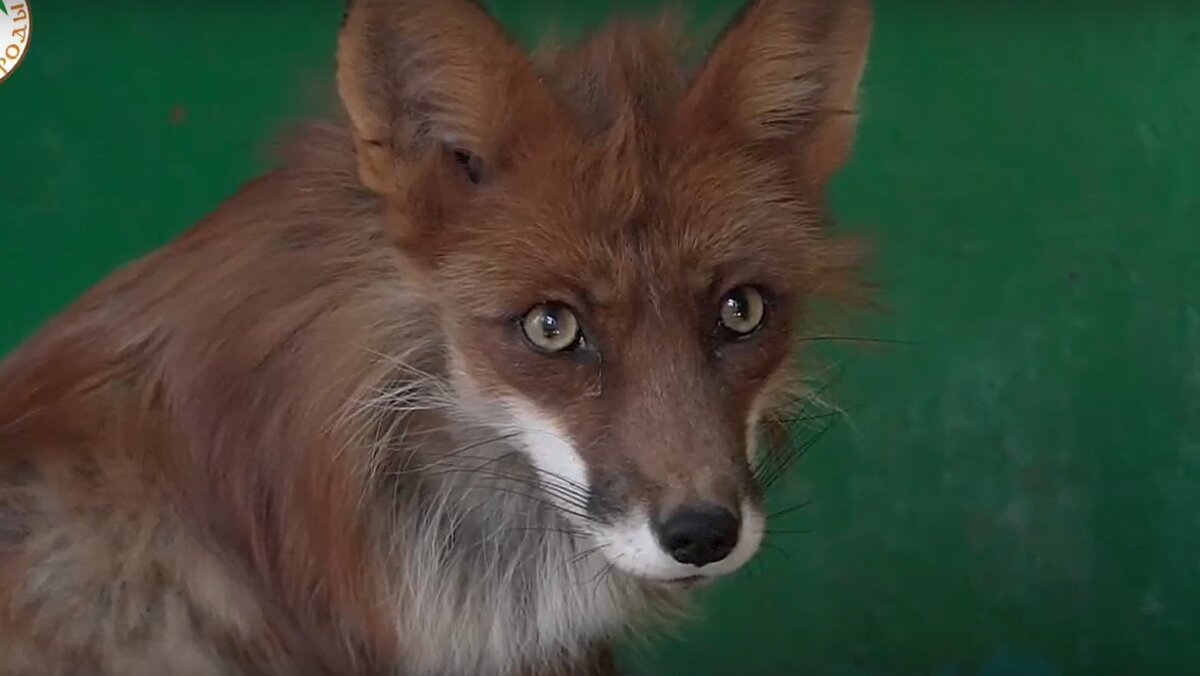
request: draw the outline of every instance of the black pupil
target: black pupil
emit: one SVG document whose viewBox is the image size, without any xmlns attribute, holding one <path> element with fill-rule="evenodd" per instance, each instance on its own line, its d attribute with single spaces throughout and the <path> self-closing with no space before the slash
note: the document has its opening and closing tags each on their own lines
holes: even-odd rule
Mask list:
<svg viewBox="0 0 1200 676">
<path fill-rule="evenodd" d="M 552 340 L 558 337 L 561 333 L 560 323 L 559 319 L 553 310 L 547 310 L 541 314 L 538 321 L 539 327 L 543 335 L 547 339 Z"/>
<path fill-rule="evenodd" d="M 736 293 L 729 296 L 726 301 L 726 306 L 733 315 L 739 319 L 745 320 L 749 314 L 748 303 L 743 293 Z"/>
</svg>

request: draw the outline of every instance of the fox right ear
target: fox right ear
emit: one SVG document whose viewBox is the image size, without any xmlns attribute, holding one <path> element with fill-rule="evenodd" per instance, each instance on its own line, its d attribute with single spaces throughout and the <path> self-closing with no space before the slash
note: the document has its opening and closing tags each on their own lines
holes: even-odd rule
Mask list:
<svg viewBox="0 0 1200 676">
<path fill-rule="evenodd" d="M 519 120 L 538 117 L 522 106 L 545 104 L 546 97 L 526 55 L 506 35 L 497 22 L 475 0 L 350 0 L 347 4 L 338 43 L 338 90 L 351 124 L 361 180 L 368 188 L 389 198 L 405 200 L 418 180 L 431 172 L 458 173 L 457 180 L 479 184 L 500 162 Z"/>
</svg>

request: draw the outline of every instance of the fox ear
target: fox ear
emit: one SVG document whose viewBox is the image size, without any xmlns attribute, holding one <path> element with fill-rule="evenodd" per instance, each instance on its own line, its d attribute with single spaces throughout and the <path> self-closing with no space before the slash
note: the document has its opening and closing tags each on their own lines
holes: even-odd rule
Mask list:
<svg viewBox="0 0 1200 676">
<path fill-rule="evenodd" d="M 353 0 L 348 2 L 338 42 L 338 90 L 352 127 L 361 180 L 368 188 L 385 196 L 403 199 L 430 170 L 467 185 L 484 181 L 500 161 L 517 121 L 532 117 L 520 108 L 546 98 L 531 64 L 520 48 L 506 36 L 499 24 L 474 0 Z"/>
<path fill-rule="evenodd" d="M 866 60 L 872 25 L 871 0 L 754 0 L 725 31 L 702 66 L 687 102 L 693 110 L 716 111 L 718 124 L 729 126 L 749 141 L 784 142 L 797 155 L 805 181 L 813 188 L 821 191 L 850 154 L 857 122 L 858 91 Z"/>
</svg>

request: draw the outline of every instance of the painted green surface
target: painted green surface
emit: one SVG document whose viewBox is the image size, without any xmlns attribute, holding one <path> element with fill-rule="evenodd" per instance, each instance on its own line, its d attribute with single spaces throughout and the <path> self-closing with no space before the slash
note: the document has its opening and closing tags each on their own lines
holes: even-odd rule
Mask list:
<svg viewBox="0 0 1200 676">
<path fill-rule="evenodd" d="M 776 526 L 810 532 L 778 536 L 754 568 L 708 594 L 705 616 L 672 639 L 629 652 L 643 674 L 979 674 L 1200 673 L 1200 376 L 1200 4 L 1186 2 L 1054 3 L 879 0 L 876 40 L 866 84 L 866 114 L 857 157 L 837 185 L 838 211 L 854 230 L 874 236 L 880 253 L 873 271 L 889 308 L 857 333 L 909 342 L 868 351 L 844 349 L 835 392 L 851 416 L 797 465 L 777 505 L 813 500 Z M 282 124 L 323 101 L 340 2 L 265 3 L 101 3 L 31 0 L 34 27 L 30 55 L 0 90 L 0 350 L 7 350 L 49 315 L 118 264 L 165 241 L 203 215 L 266 164 L 269 141 Z M 597 21 L 607 10 L 601 4 L 500 1 L 489 3 L 527 40 L 557 15 L 567 28 Z M 731 7 L 715 0 L 698 9 L 701 16 L 727 16 Z"/>
</svg>

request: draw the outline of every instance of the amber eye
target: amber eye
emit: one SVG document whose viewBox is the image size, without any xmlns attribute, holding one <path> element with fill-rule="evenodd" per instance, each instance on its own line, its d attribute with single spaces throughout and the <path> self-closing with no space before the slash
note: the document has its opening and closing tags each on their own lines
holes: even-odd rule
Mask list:
<svg viewBox="0 0 1200 676">
<path fill-rule="evenodd" d="M 535 307 L 525 314 L 521 321 L 521 327 L 527 339 L 536 349 L 548 353 L 560 353 L 569 351 L 579 346 L 582 341 L 581 329 L 576 315 L 566 306 L 559 304 L 543 304 Z"/>
<path fill-rule="evenodd" d="M 721 299 L 720 308 L 720 324 L 722 328 L 737 337 L 747 336 L 757 330 L 763 322 L 766 308 L 763 295 L 759 290 L 751 286 L 741 286 L 730 291 Z"/>
</svg>

